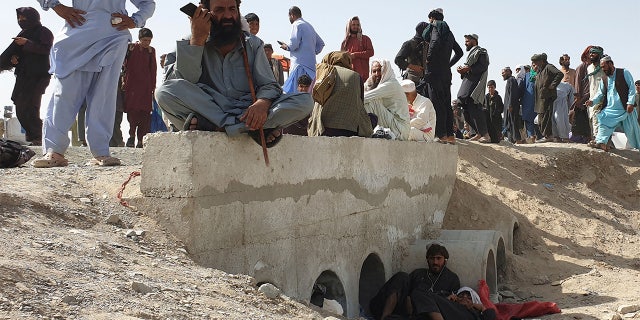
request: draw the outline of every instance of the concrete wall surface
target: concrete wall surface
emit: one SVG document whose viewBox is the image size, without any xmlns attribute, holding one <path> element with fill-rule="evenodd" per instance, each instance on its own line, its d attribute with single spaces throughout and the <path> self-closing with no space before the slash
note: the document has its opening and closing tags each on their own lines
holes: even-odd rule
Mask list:
<svg viewBox="0 0 640 320">
<path fill-rule="evenodd" d="M 192 257 L 200 264 L 233 273 L 253 275 L 258 282 L 271 282 L 288 295 L 308 302 L 313 285 L 323 272 L 330 271 L 323 279 L 335 275 L 340 285 L 332 290 L 349 316 L 358 316 L 358 283 L 365 259 L 373 254 L 381 261 L 384 271 L 387 278 L 402 268 L 400 257 L 407 252 L 410 242 L 431 237 L 430 233 L 440 229 L 455 180 L 457 161 L 457 146 L 429 143 L 407 142 L 359 138 L 298 137 L 286 135 L 278 145 L 269 149 L 270 167 L 265 167 L 261 148 L 248 137 L 228 138 L 224 133 L 194 132 L 152 134 L 145 141 L 141 186 L 144 198 L 135 202 L 183 241 Z"/>
</svg>

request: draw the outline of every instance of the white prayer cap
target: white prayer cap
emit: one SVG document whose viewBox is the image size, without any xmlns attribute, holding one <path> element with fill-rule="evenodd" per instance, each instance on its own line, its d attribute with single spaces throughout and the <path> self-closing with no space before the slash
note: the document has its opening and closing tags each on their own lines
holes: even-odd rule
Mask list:
<svg viewBox="0 0 640 320">
<path fill-rule="evenodd" d="M 404 92 L 407 93 L 416 91 L 416 87 L 414 82 L 413 81 L 408 79 L 405 79 L 401 81 L 401 85 L 403 89 Z"/>
</svg>

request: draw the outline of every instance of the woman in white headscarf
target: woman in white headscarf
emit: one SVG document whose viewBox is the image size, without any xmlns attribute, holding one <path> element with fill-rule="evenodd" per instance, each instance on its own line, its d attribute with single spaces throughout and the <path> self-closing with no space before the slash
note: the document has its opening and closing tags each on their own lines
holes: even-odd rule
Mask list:
<svg viewBox="0 0 640 320">
<path fill-rule="evenodd" d="M 388 60 L 373 58 L 371 61 L 370 75 L 365 84 L 364 105 L 367 112 L 375 114 L 378 118 L 378 124 L 383 127 L 390 129 L 398 140 L 407 140 L 409 137 L 410 127 L 409 123 L 410 119 L 408 106 L 404 92 L 394 73 Z"/>
</svg>

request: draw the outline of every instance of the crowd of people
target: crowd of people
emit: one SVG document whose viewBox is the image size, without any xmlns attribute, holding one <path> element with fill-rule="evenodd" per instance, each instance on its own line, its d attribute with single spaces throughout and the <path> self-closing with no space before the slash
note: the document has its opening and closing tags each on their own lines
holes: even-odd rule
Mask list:
<svg viewBox="0 0 640 320">
<path fill-rule="evenodd" d="M 154 99 L 174 130 L 222 131 L 231 136 L 246 133 L 259 143 L 262 130 L 268 147 L 276 145 L 285 133 L 314 136 L 355 136 L 455 144 L 458 138 L 487 143 L 506 141 L 513 143 L 576 142 L 609 151 L 615 131 L 624 132 L 630 147 L 640 147 L 640 122 L 637 109 L 636 84 L 627 70 L 615 68 L 612 58 L 599 46 L 586 47 L 577 70 L 570 69 L 570 56 L 560 56 L 558 68 L 549 63 L 546 53 L 533 54 L 530 64 L 503 68 L 501 74 L 506 86 L 501 97 L 495 80 L 488 79 L 489 50 L 480 46 L 478 34 L 464 35 L 466 57 L 455 69 L 462 81 L 456 96 L 451 94 L 452 70 L 465 54 L 444 18 L 444 11 L 438 8 L 430 11 L 426 21 L 416 24 L 416 35 L 404 42 L 393 60 L 374 58 L 373 40 L 364 34 L 360 18 L 356 15 L 347 21 L 344 39 L 337 51 L 328 52 L 318 64 L 316 58 L 326 44 L 296 5 L 289 9 L 289 20 L 292 26 L 290 39 L 277 42 L 281 49 L 289 52 L 291 62 L 286 79 L 282 63 L 273 57 L 273 46 L 259 39 L 260 19 L 257 13 L 240 15 L 240 0 L 203 0 L 190 18 L 191 36 L 177 41 L 176 51 L 161 56 L 166 80 L 156 89 L 156 52 L 150 45 L 154 34 L 143 25 L 153 13 L 156 3 L 152 0 L 130 1 L 140 10 L 130 16 L 123 15 L 123 1 L 104 1 L 99 8 L 81 0 L 68 7 L 58 1 L 38 0 L 44 10 L 51 9 L 67 21 L 62 35 L 54 43 L 52 33 L 40 24 L 37 9 L 20 7 L 16 13 L 22 30 L 0 59 L 2 70 L 15 69 L 16 85 L 12 98 L 28 141 L 33 145 L 42 145 L 44 156 L 33 163 L 37 167 L 67 166 L 64 154 L 69 144 L 68 131 L 78 117 L 96 165 L 117 165 L 120 161 L 110 155 L 109 147 L 142 147 L 144 136 L 151 131 Z M 40 99 L 50 80 L 56 88 L 43 123 L 39 117 Z M 120 128 L 124 112 L 129 123 L 129 138 L 125 143 Z M 141 27 L 137 42 L 131 43 L 129 30 Z M 401 70 L 397 77 L 392 62 Z"/>
</svg>

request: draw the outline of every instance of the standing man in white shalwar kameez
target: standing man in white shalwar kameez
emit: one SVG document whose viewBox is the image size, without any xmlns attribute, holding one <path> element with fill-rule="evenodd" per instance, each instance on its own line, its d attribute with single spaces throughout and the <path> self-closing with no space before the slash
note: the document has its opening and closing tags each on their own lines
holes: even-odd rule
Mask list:
<svg viewBox="0 0 640 320">
<path fill-rule="evenodd" d="M 155 10 L 155 0 L 129 0 L 139 11 L 129 16 L 126 10 L 126 0 L 73 0 L 71 7 L 67 6 L 56 0 L 37 0 L 44 10 L 51 9 L 66 21 L 61 33 L 57 35 L 51 52 L 51 72 L 54 76 L 53 82 L 55 89 L 48 107 L 43 130 L 43 157 L 34 161 L 34 167 L 57 167 L 69 165 L 64 155 L 69 145 L 68 131 L 73 124 L 83 102 L 87 101 L 86 122 L 88 145 L 93 156 L 92 163 L 103 166 L 120 165 L 120 160 L 110 156 L 109 143 L 112 134 L 115 115 L 117 86 L 121 68 L 131 36 L 128 29 L 143 27 Z"/>
</svg>

